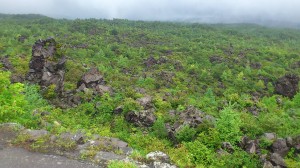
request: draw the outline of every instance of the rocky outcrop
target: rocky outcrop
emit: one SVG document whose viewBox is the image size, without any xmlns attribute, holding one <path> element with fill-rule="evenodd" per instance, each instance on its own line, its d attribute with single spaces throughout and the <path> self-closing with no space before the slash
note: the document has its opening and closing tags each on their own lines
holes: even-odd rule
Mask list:
<svg viewBox="0 0 300 168">
<path fill-rule="evenodd" d="M 155 110 L 152 101 L 152 97 L 148 96 L 146 96 L 136 100 L 137 102 L 143 109 L 137 112 L 138 111 L 132 111 L 125 114 L 125 118 L 127 122 L 132 123 L 137 126 L 145 127 L 149 127 L 153 125 L 156 120 L 156 118 L 154 114 Z"/>
<path fill-rule="evenodd" d="M 242 149 L 251 154 L 256 154 L 260 156 L 260 159 L 264 168 L 274 168 L 276 167 L 281 168 L 285 168 L 286 166 L 284 159 L 288 153 L 288 152 L 292 151 L 289 149 L 294 149 L 293 153 L 296 155 L 300 153 L 300 150 L 298 150 L 300 146 L 300 136 L 292 137 L 281 138 L 277 138 L 277 135 L 274 133 L 265 133 L 259 138 L 255 139 L 251 139 L 246 136 L 242 137 L 241 141 L 239 145 Z M 261 150 L 264 150 L 269 152 L 262 154 Z M 266 142 L 262 145 L 260 145 L 260 143 L 264 143 L 262 142 Z"/>
<path fill-rule="evenodd" d="M 3 56 L 5 57 L 0 57 L 0 61 L 2 65 L 2 70 L 7 71 L 13 71 L 14 69 L 14 68 L 9 59 L 8 56 Z"/>
<path fill-rule="evenodd" d="M 259 144 L 259 140 L 258 139 L 254 140 L 252 140 L 246 136 L 242 137 L 241 141 L 239 145 L 239 146 L 247 152 L 251 154 L 260 154 Z"/>
<path fill-rule="evenodd" d="M 273 152 L 278 154 L 282 157 L 285 157 L 289 151 L 291 149 L 287 146 L 286 139 L 280 138 L 279 138 L 275 141 L 274 141 L 271 148 Z"/>
<path fill-rule="evenodd" d="M 177 142 L 176 137 L 175 139 L 177 133 L 185 126 L 190 126 L 188 127 L 196 128 L 200 125 L 205 123 L 206 124 L 210 124 L 214 123 L 215 119 L 213 116 L 205 114 L 205 113 L 192 106 L 189 106 L 187 109 L 181 112 L 175 111 L 176 110 L 171 110 L 169 113 L 171 117 L 177 118 L 177 121 L 173 124 L 168 123 L 166 124 L 166 128 L 168 132 L 168 136 L 172 141 L 176 143 Z"/>
<path fill-rule="evenodd" d="M 293 74 L 288 74 L 278 79 L 275 84 L 275 93 L 281 95 L 291 98 L 295 97 L 294 96 L 298 91 L 298 86 L 299 80 L 300 80 L 298 76 Z"/>
<path fill-rule="evenodd" d="M 102 95 L 106 93 L 112 93 L 112 89 L 108 86 L 105 85 L 105 82 L 103 77 L 97 68 L 92 68 L 84 74 L 81 78 L 81 79 L 77 84 L 77 90 L 78 92 L 82 91 L 86 91 L 86 89 L 90 89 L 92 90 L 94 94 L 98 94 Z"/>
<path fill-rule="evenodd" d="M 55 90 L 58 95 L 61 95 L 63 91 L 64 80 L 65 70 L 65 66 L 66 58 L 63 56 L 58 55 L 55 40 L 52 38 L 48 38 L 50 39 L 36 41 L 32 48 L 32 57 L 30 61 L 29 66 L 30 69 L 26 77 L 26 79 L 30 82 L 39 84 L 43 89 L 48 87 L 51 85 L 55 85 Z"/>
<path fill-rule="evenodd" d="M 170 163 L 170 159 L 168 155 L 160 151 L 154 151 L 156 152 L 151 152 L 146 155 L 146 159 L 150 162 L 151 167 L 156 168 L 176 168 L 176 166 L 175 165 L 171 165 Z"/>
</svg>

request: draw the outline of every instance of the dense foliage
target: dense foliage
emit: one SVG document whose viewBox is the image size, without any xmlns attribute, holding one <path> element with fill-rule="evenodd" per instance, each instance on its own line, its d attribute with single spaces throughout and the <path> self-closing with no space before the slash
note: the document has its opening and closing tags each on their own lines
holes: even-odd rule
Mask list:
<svg viewBox="0 0 300 168">
<path fill-rule="evenodd" d="M 97 67 L 103 75 L 108 85 L 112 87 L 114 91 L 113 95 L 106 94 L 90 100 L 86 93 L 86 101 L 74 108 L 64 109 L 57 108 L 49 104 L 44 98 L 55 97 L 55 93 L 50 92 L 42 97 L 37 86 L 29 84 L 10 83 L 10 72 L 0 71 L 0 122 L 20 122 L 27 127 L 38 128 L 44 128 L 54 132 L 84 130 L 90 135 L 96 133 L 101 135 L 118 137 L 128 142 L 136 151 L 133 157 L 143 157 L 148 151 L 159 150 L 168 153 L 173 161 L 180 167 L 256 167 L 260 165 L 258 156 L 247 153 L 238 147 L 239 140 L 244 135 L 254 138 L 259 136 L 266 132 L 274 132 L 280 137 L 300 135 L 300 92 L 291 99 L 274 94 L 274 82 L 283 75 L 292 73 L 300 76 L 300 30 L 269 28 L 253 25 L 242 24 L 232 25 L 213 25 L 178 23 L 132 21 L 115 19 L 111 20 L 98 20 L 94 19 L 80 20 L 58 20 L 36 15 L 0 15 L 0 57 L 8 55 L 14 67 L 13 74 L 25 76 L 31 56 L 31 47 L 37 39 L 44 39 L 48 37 L 54 37 L 59 44 L 59 52 L 68 57 L 65 90 L 71 90 L 76 88 L 76 83 L 89 67 Z M 200 128 L 191 128 L 187 126 L 176 135 L 179 144 L 175 145 L 169 140 L 164 123 L 175 120 L 168 114 L 170 110 L 184 111 L 190 104 L 217 118 L 214 126 L 204 126 Z M 135 102 L 137 98 L 143 97 L 143 93 L 137 92 L 141 88 L 154 99 L 155 114 L 158 119 L 151 128 L 143 128 L 127 123 L 122 115 L 113 115 L 113 109 L 122 104 L 125 113 L 132 111 L 138 111 L 142 108 Z M 223 141 L 231 143 L 235 149 L 233 154 L 219 156 L 217 151 Z M 287 158 L 289 165 L 299 166 L 300 158 L 292 155 Z M 144 62 L 151 56 L 159 63 L 148 66 Z M 44 116 L 36 115 L 45 111 L 51 114 Z M 119 163 L 112 163 L 110 167 L 117 167 Z M 257 108 L 257 113 L 253 114 L 252 107 Z M 20 37 L 24 38 L 23 42 Z"/>
</svg>

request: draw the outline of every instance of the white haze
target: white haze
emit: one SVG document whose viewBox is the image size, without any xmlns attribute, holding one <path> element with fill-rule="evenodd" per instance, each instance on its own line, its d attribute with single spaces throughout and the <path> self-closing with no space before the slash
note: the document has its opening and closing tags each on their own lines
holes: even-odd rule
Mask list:
<svg viewBox="0 0 300 168">
<path fill-rule="evenodd" d="M 104 18 L 108 19 L 117 18 L 135 20 L 186 21 L 192 21 L 214 23 L 238 23 L 242 22 L 257 23 L 270 22 L 293 23 L 300 23 L 300 0 L 0 0 L 0 13 L 19 14 L 26 14 L 30 13 L 41 14 L 57 18 L 66 18 L 70 19 L 81 18 Z"/>
</svg>

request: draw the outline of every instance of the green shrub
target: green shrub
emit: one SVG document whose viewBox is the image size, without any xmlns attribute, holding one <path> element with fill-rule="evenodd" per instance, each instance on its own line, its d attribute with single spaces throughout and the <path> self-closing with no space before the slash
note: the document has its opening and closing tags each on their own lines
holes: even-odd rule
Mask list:
<svg viewBox="0 0 300 168">
<path fill-rule="evenodd" d="M 22 93 L 24 90 L 24 84 L 19 83 L 11 84 L 10 83 L 10 73 L 8 72 L 4 72 L 0 71 L 0 122 L 11 122 L 16 121 L 19 117 L 25 113 L 24 109 L 23 108 L 27 103 L 23 94 Z"/>
<path fill-rule="evenodd" d="M 179 142 L 188 142 L 192 141 L 195 137 L 197 132 L 196 129 L 192 128 L 187 125 L 184 126 L 180 129 L 176 135 L 175 135 Z"/>
<path fill-rule="evenodd" d="M 206 166 L 212 165 L 215 159 L 216 158 L 215 153 L 212 149 L 210 149 L 205 145 L 199 141 L 197 139 L 196 141 L 187 143 L 185 145 L 187 149 L 189 152 L 188 156 L 194 164 L 201 166 L 200 165 L 207 167 Z"/>
<path fill-rule="evenodd" d="M 236 112 L 230 107 L 227 107 L 220 111 L 220 117 L 217 121 L 216 124 L 216 128 L 220 135 L 219 135 L 221 140 L 225 142 L 230 142 L 233 144 L 234 144 L 240 140 L 242 133 L 240 129 L 242 123 L 241 122 L 240 115 Z"/>
<path fill-rule="evenodd" d="M 122 161 L 110 161 L 108 165 L 108 168 L 137 168 L 137 167 L 134 163 Z"/>
<path fill-rule="evenodd" d="M 165 126 L 164 120 L 160 118 L 157 120 L 156 121 L 152 127 L 152 131 L 153 135 L 159 138 L 166 138 L 168 134 L 167 131 L 166 127 Z"/>
</svg>

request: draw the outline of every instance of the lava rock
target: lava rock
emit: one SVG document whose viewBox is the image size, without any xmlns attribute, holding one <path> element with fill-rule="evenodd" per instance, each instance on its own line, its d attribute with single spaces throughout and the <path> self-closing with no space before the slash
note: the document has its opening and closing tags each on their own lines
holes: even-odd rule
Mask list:
<svg viewBox="0 0 300 168">
<path fill-rule="evenodd" d="M 277 153 L 272 153 L 270 157 L 270 160 L 273 165 L 278 166 L 287 167 L 285 162 L 283 158 Z"/>
<path fill-rule="evenodd" d="M 57 50 L 56 45 L 57 47 L 55 40 L 52 38 L 48 38 L 50 39 L 36 41 L 32 48 L 32 57 L 29 64 L 29 69 L 30 69 L 27 75 L 26 74 L 26 79 L 30 82 L 39 84 L 42 88 L 46 88 L 51 85 L 55 85 L 55 90 L 58 95 L 62 95 L 63 90 L 65 70 L 65 66 L 66 58 L 63 56 L 59 57 L 56 51 Z"/>
<path fill-rule="evenodd" d="M 143 110 L 139 112 L 134 112 L 132 111 L 125 114 L 125 118 L 127 122 L 132 123 L 137 126 L 142 126 L 149 127 L 153 125 L 156 120 L 156 118 L 153 113 L 153 110 Z"/>
<path fill-rule="evenodd" d="M 291 98 L 295 97 L 294 96 L 298 91 L 298 86 L 299 80 L 300 80 L 298 76 L 293 74 L 288 74 L 278 79 L 275 84 L 275 93 L 281 95 Z"/>
<path fill-rule="evenodd" d="M 160 151 L 154 151 L 156 152 L 151 152 L 146 155 L 146 159 L 150 160 L 151 161 L 161 162 L 165 163 L 169 163 L 170 161 L 170 159 L 168 155 Z"/>
<path fill-rule="evenodd" d="M 277 140 L 273 142 L 272 146 L 272 150 L 273 152 L 278 154 L 283 157 L 286 156 L 289 151 L 289 147 L 288 147 L 285 139 L 280 138 L 278 139 Z"/>
</svg>

